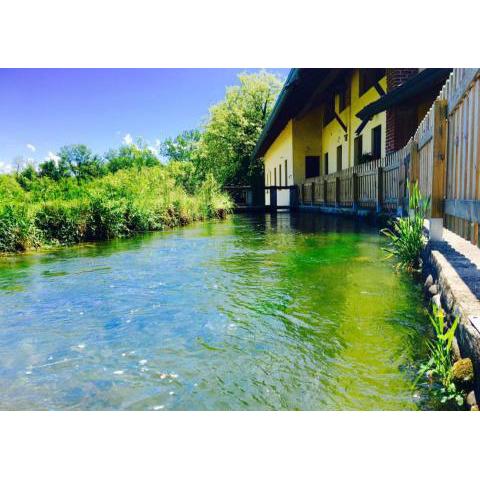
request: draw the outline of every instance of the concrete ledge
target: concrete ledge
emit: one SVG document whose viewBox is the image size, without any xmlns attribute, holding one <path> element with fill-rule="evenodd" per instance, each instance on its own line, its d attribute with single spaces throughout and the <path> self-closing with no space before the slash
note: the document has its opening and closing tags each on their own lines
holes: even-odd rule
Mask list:
<svg viewBox="0 0 480 480">
<path fill-rule="evenodd" d="M 460 320 L 456 336 L 462 357 L 470 357 L 473 363 L 475 374 L 475 391 L 478 399 L 480 395 L 480 263 L 480 250 L 454 233 L 444 229 L 443 234 L 443 241 L 439 242 L 432 241 L 428 244 L 425 257 L 427 269 L 431 267 L 433 276 L 437 279 L 442 302 L 446 310 L 454 315 L 458 315 Z"/>
</svg>

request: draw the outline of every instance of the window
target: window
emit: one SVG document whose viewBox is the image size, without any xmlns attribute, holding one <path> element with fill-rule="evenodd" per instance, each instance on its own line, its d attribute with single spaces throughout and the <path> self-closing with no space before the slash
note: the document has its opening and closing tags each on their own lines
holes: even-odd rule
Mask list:
<svg viewBox="0 0 480 480">
<path fill-rule="evenodd" d="M 385 69 L 361 69 L 359 73 L 359 96 L 361 96 L 371 88 L 377 82 L 384 76 L 386 72 Z"/>
<path fill-rule="evenodd" d="M 305 159 L 305 177 L 308 178 L 315 177 L 319 176 L 320 170 L 320 164 L 319 166 L 320 161 L 320 157 L 318 156 L 306 156 Z"/>
<path fill-rule="evenodd" d="M 362 162 L 361 161 L 361 160 L 363 152 L 363 143 L 362 136 L 360 135 L 354 139 L 354 164 L 357 165 Z"/>
<path fill-rule="evenodd" d="M 329 167 L 328 162 L 329 164 L 328 151 L 324 156 L 324 173 L 326 176 L 329 172 Z"/>
<path fill-rule="evenodd" d="M 340 145 L 338 146 L 337 147 L 337 171 L 343 170 L 342 169 L 342 146 Z"/>
<path fill-rule="evenodd" d="M 279 186 L 282 186 L 282 165 L 280 164 L 278 168 L 279 168 Z"/>
<path fill-rule="evenodd" d="M 326 99 L 324 107 L 323 125 L 325 126 L 333 120 L 335 116 L 335 95 L 331 94 L 330 95 L 327 99 Z"/>
<path fill-rule="evenodd" d="M 285 160 L 284 163 L 284 168 L 285 182 L 285 186 L 289 185 L 288 184 L 287 166 L 287 160 Z"/>
<path fill-rule="evenodd" d="M 381 127 L 380 125 L 372 129 L 371 133 L 372 139 L 371 139 L 373 159 L 377 159 L 381 158 Z"/>
<path fill-rule="evenodd" d="M 276 168 L 274 168 L 274 186 L 277 186 L 277 181 Z"/>
</svg>

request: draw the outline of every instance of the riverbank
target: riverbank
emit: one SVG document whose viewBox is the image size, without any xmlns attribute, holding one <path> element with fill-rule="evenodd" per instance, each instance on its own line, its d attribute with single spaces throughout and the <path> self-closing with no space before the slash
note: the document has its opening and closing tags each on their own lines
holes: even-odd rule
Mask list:
<svg viewBox="0 0 480 480">
<path fill-rule="evenodd" d="M 72 178 L 57 181 L 41 178 L 24 188 L 17 182 L 14 176 L 4 175 L 0 179 L 0 252 L 21 252 L 47 245 L 69 245 L 84 242 L 126 237 L 142 232 L 161 230 L 211 218 L 224 218 L 233 207 L 228 195 L 222 193 L 213 178 L 207 178 L 192 194 L 187 192 L 168 168 L 160 166 L 125 169 L 93 180 L 80 182 Z"/>
<path fill-rule="evenodd" d="M 470 359 L 473 365 L 474 376 L 466 400 L 469 408 L 477 410 L 480 397 L 480 252 L 478 248 L 454 233 L 444 228 L 443 233 L 443 240 L 439 242 L 429 242 L 424 253 L 424 270 L 425 288 L 431 298 L 432 303 L 442 306 L 451 316 L 458 316 L 459 324 L 456 335 L 457 346 L 455 350 L 455 360 Z"/>
</svg>

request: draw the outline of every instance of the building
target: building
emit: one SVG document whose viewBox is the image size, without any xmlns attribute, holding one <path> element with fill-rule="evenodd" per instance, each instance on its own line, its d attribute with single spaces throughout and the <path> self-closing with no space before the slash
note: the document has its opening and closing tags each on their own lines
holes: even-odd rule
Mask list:
<svg viewBox="0 0 480 480">
<path fill-rule="evenodd" d="M 300 185 L 309 179 L 331 173 L 371 160 L 379 158 L 404 146 L 430 107 L 452 69 L 377 68 L 373 69 L 295 69 L 291 70 L 274 108 L 258 141 L 253 154 L 254 158 L 264 158 L 265 186 L 281 186 Z M 278 193 L 289 195 L 287 191 Z M 267 205 L 269 200 L 267 191 Z"/>
</svg>

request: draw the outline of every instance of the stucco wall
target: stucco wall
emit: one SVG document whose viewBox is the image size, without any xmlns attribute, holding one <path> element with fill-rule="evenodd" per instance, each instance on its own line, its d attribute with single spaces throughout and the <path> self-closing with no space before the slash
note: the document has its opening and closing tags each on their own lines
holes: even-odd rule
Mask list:
<svg viewBox="0 0 480 480">
<path fill-rule="evenodd" d="M 268 149 L 264 156 L 265 185 L 280 185 L 285 186 L 285 161 L 287 166 L 287 185 L 294 185 L 293 160 L 293 123 L 291 119 L 286 126 Z M 286 191 L 279 191 L 277 195 L 277 203 L 279 206 L 288 205 L 289 199 L 289 193 Z M 266 191 L 265 201 L 266 205 L 270 204 L 269 192 Z M 276 183 L 274 176 L 276 170 Z M 279 174 L 281 169 L 281 179 Z"/>
<path fill-rule="evenodd" d="M 274 184 L 274 169 L 277 168 L 277 185 L 279 184 L 278 175 L 280 164 L 282 171 L 282 180 L 281 185 L 285 185 L 284 163 L 287 159 L 287 167 L 288 185 L 301 184 L 305 181 L 305 156 L 320 156 L 320 175 L 325 172 L 324 162 L 325 152 L 329 157 L 329 166 L 328 173 L 334 173 L 337 168 L 337 147 L 342 144 L 342 168 L 347 168 L 354 165 L 354 147 L 355 131 L 361 123 L 360 119 L 356 117 L 356 113 L 369 104 L 377 100 L 380 95 L 373 86 L 361 96 L 359 96 L 359 69 L 351 74 L 349 81 L 350 87 L 350 97 L 349 106 L 339 113 L 339 96 L 335 98 L 336 111 L 347 128 L 347 135 L 336 118 L 323 127 L 323 105 L 319 105 L 301 116 L 290 121 L 267 151 L 264 157 L 265 173 L 265 185 Z M 365 127 L 362 132 L 363 153 L 372 153 L 372 129 L 381 124 L 382 129 L 381 154 L 385 156 L 386 138 L 386 113 L 382 112 L 374 116 Z M 379 82 L 383 89 L 387 89 L 385 75 Z"/>
</svg>

